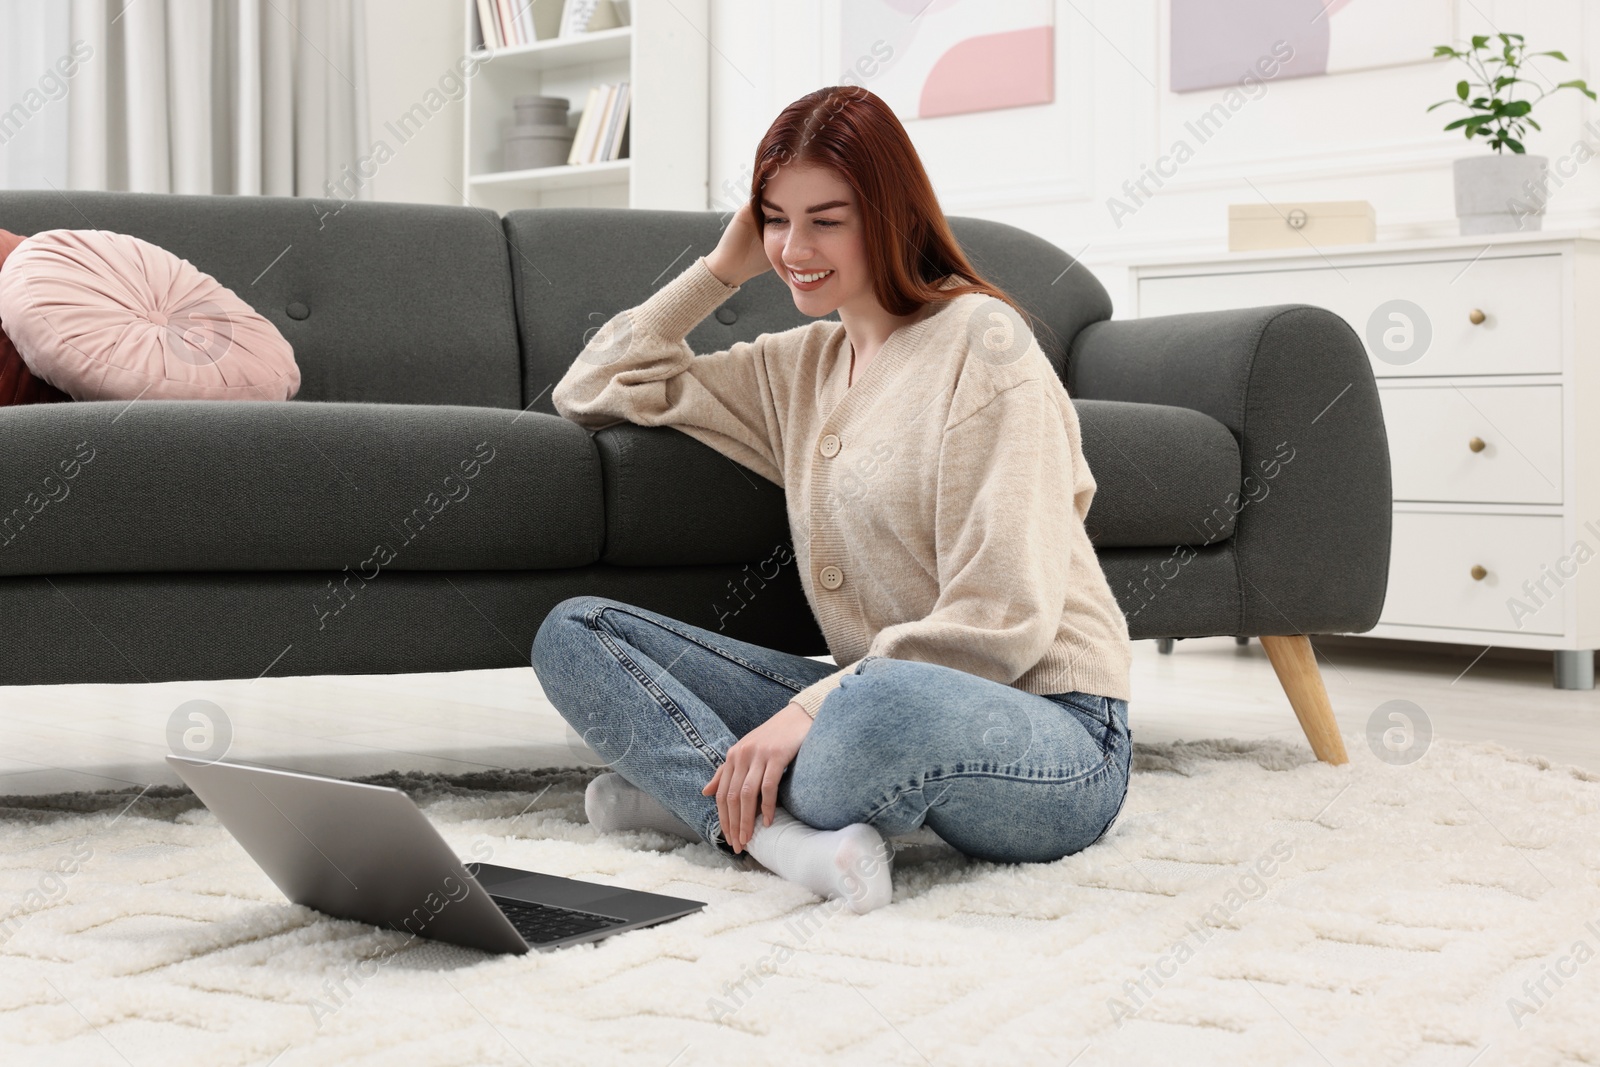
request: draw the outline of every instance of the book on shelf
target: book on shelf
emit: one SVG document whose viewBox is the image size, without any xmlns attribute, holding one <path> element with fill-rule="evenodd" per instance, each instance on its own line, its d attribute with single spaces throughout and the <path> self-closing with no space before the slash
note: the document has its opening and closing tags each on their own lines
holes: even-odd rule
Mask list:
<svg viewBox="0 0 1600 1067">
<path fill-rule="evenodd" d="M 625 142 L 625 131 L 630 109 L 631 92 L 629 83 L 624 81 L 617 84 L 603 83 L 589 88 L 567 162 L 573 164 L 604 162 L 620 158 L 621 147 Z"/>
<path fill-rule="evenodd" d="M 618 101 L 614 109 L 615 119 L 603 158 L 607 160 L 613 160 L 619 158 L 630 107 L 630 84 L 626 80 L 620 84 Z"/>
<path fill-rule="evenodd" d="M 618 27 L 625 24 L 610 0 L 563 0 L 562 16 L 558 33 L 563 37 Z"/>
<path fill-rule="evenodd" d="M 500 35 L 503 46 L 511 46 L 517 44 L 514 17 L 512 9 L 512 0 L 495 0 Z"/>
<path fill-rule="evenodd" d="M 474 38 L 473 47 L 475 51 L 494 50 L 531 44 L 542 39 L 539 34 L 540 20 L 544 18 L 544 11 L 535 12 L 535 4 L 553 5 L 565 0 L 474 0 Z"/>
<path fill-rule="evenodd" d="M 596 118 L 595 102 L 599 92 L 598 86 L 592 86 L 588 89 L 585 103 L 575 133 L 567 162 L 570 166 L 585 161 L 582 149 L 590 130 Z"/>
<path fill-rule="evenodd" d="M 476 0 L 474 10 L 474 50 L 491 51 L 501 46 L 493 29 L 494 23 L 492 8 L 493 0 Z"/>
<path fill-rule="evenodd" d="M 599 121 L 595 131 L 593 141 L 588 150 L 588 162 L 599 162 L 605 159 L 603 151 L 608 142 L 611 125 L 614 120 L 614 108 L 617 100 L 618 86 L 607 83 L 604 87 L 604 93 L 599 102 Z"/>
</svg>

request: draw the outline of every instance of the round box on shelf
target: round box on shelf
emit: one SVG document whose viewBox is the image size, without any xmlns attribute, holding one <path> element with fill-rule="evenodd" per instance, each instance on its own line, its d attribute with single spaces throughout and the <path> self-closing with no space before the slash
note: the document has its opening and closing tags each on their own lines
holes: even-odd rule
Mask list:
<svg viewBox="0 0 1600 1067">
<path fill-rule="evenodd" d="M 515 125 L 520 126 L 529 126 L 566 124 L 571 102 L 568 98 L 531 94 L 516 96 L 513 100 L 515 115 Z"/>
<path fill-rule="evenodd" d="M 504 141 L 504 170 L 511 171 L 561 165 L 566 164 L 576 130 L 563 124 L 520 125 L 509 129 Z"/>
</svg>

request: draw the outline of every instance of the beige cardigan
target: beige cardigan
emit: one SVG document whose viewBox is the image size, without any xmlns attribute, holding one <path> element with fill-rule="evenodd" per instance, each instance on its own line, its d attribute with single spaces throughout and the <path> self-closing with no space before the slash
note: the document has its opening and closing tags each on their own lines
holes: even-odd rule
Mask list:
<svg viewBox="0 0 1600 1067">
<path fill-rule="evenodd" d="M 559 414 L 591 430 L 621 422 L 674 427 L 784 488 L 802 586 L 839 670 L 801 690 L 793 699 L 814 717 L 841 679 L 866 655 L 939 664 L 1039 695 L 1075 691 L 1129 700 L 1130 641 L 1126 624 L 1083 525 L 1096 485 L 1082 453 L 1077 413 L 1053 367 L 1015 312 L 985 294 L 966 294 L 942 303 L 924 319 L 894 331 L 849 387 L 850 351 L 842 323 L 823 319 L 697 357 L 683 338 L 739 287 L 722 284 L 701 258 L 641 304 L 616 316 L 597 332 L 551 394 Z"/>
</svg>

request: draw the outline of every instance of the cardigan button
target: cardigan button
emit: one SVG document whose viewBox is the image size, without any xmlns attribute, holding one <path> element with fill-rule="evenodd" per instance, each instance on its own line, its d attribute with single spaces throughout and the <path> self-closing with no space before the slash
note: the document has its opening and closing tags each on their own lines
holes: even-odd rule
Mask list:
<svg viewBox="0 0 1600 1067">
<path fill-rule="evenodd" d="M 298 302 L 288 304 L 285 310 L 289 318 L 296 320 L 303 320 L 308 318 L 310 312 L 308 307 L 304 303 Z"/>
<path fill-rule="evenodd" d="M 719 306 L 714 313 L 717 320 L 721 323 L 726 325 L 730 325 L 736 322 L 738 318 L 738 314 L 736 310 L 730 307 L 724 306 Z"/>
<path fill-rule="evenodd" d="M 829 590 L 837 589 L 843 582 L 842 572 L 837 567 L 830 565 L 823 568 L 820 573 L 820 577 L 823 587 Z"/>
<path fill-rule="evenodd" d="M 820 443 L 820 450 L 823 456 L 831 458 L 838 454 L 840 450 L 840 442 L 838 436 L 832 433 L 829 433 L 822 437 Z"/>
</svg>

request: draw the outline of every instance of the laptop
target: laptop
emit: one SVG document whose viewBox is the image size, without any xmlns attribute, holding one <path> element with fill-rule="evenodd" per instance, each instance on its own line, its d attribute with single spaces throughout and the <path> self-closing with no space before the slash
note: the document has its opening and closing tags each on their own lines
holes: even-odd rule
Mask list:
<svg viewBox="0 0 1600 1067">
<path fill-rule="evenodd" d="M 706 903 L 490 864 L 460 860 L 407 794 L 400 790 L 257 765 L 168 755 L 166 760 L 290 900 L 335 917 L 361 921 L 488 952 L 519 954 L 552 950 L 679 918 L 705 907 Z"/>
</svg>

